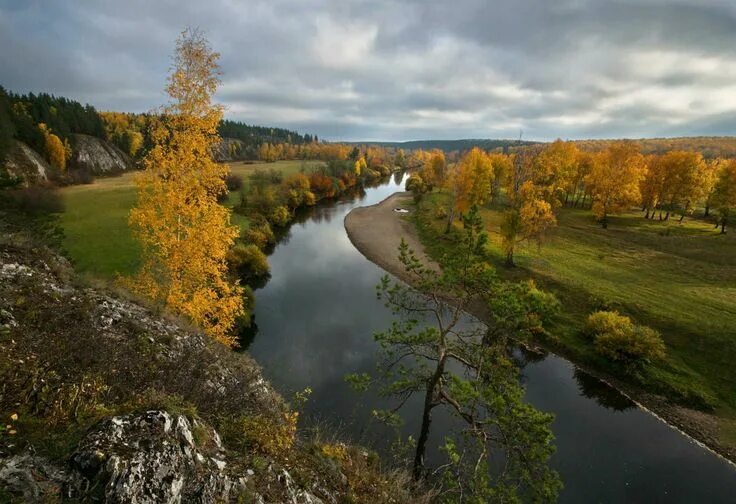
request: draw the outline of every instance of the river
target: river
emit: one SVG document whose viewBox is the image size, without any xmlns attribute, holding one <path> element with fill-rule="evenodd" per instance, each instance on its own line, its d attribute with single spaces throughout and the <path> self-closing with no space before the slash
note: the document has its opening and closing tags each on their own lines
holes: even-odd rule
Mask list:
<svg viewBox="0 0 736 504">
<path fill-rule="evenodd" d="M 304 409 L 304 418 L 311 423 L 323 423 L 323 429 L 385 451 L 392 434 L 369 420 L 371 410 L 392 404 L 379 397 L 354 393 L 343 381 L 346 373 L 374 371 L 379 352 L 372 334 L 388 327 L 392 315 L 375 296 L 375 286 L 385 272 L 362 256 L 349 241 L 342 220 L 353 207 L 375 204 L 402 188 L 397 176 L 380 186 L 366 190 L 364 194 L 313 208 L 293 225 L 269 258 L 273 278 L 256 295 L 255 321 L 259 329 L 252 339 L 243 343 L 263 368 L 265 376 L 286 397 L 309 386 L 314 391 Z M 559 500 L 566 503 L 622 502 L 736 502 L 736 469 L 598 381 L 578 371 L 568 361 L 553 355 L 527 360 L 522 371 L 527 400 L 539 409 L 556 415 L 552 426 L 557 450 L 551 462 L 565 484 Z M 403 409 L 405 419 L 404 434 L 418 434 L 420 397 Z M 454 420 L 442 413 L 435 415 L 430 444 L 436 447 Z M 437 454 L 436 448 L 428 453 L 430 465 Z"/>
</svg>

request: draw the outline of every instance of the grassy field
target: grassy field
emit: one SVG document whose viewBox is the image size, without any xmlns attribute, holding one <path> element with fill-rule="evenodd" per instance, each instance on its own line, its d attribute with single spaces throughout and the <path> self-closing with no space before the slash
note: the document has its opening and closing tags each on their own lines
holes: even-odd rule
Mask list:
<svg viewBox="0 0 736 504">
<path fill-rule="evenodd" d="M 67 254 L 72 260 L 78 272 L 99 278 L 107 279 L 114 278 L 117 274 L 128 275 L 138 269 L 139 249 L 132 237 L 128 225 L 129 211 L 135 203 L 134 173 L 128 173 L 119 177 L 98 179 L 93 184 L 65 187 L 61 191 L 64 202 L 65 210 L 60 219 L 65 236 L 63 246 Z M 309 170 L 322 163 L 302 160 L 249 164 L 237 162 L 230 164 L 231 172 L 241 176 L 247 185 L 248 175 L 257 169 L 275 169 L 286 175 L 298 172 L 303 168 Z M 248 225 L 247 219 L 243 216 L 233 213 L 232 222 L 244 228 Z M 232 206 L 238 202 L 238 193 L 231 193 L 226 205 Z"/>
<path fill-rule="evenodd" d="M 646 378 L 648 389 L 656 389 L 687 404 L 711 403 L 722 418 L 736 420 L 736 374 L 732 371 L 736 358 L 736 233 L 722 235 L 709 223 L 687 217 L 683 223 L 644 220 L 641 213 L 633 212 L 613 217 L 606 231 L 595 222 L 590 210 L 562 209 L 558 215 L 559 225 L 540 249 L 534 244 L 520 245 L 515 254 L 517 269 L 504 268 L 499 231 L 500 209 L 484 208 L 481 213 L 490 236 L 489 251 L 500 274 L 509 279 L 533 278 L 542 286 L 556 293 L 564 308 L 551 330 L 560 345 L 573 357 L 603 368 L 608 364 L 594 353 L 592 344 L 581 334 L 582 322 L 590 312 L 605 307 L 619 310 L 639 322 L 659 329 L 667 345 L 668 356 L 665 362 L 651 368 Z M 423 238 L 435 255 L 451 250 L 451 244 L 442 238 L 444 222 L 433 217 L 434 206 L 444 203 L 444 194 L 432 194 L 422 202 L 419 222 Z M 736 431 L 728 429 L 736 444 Z"/>
</svg>

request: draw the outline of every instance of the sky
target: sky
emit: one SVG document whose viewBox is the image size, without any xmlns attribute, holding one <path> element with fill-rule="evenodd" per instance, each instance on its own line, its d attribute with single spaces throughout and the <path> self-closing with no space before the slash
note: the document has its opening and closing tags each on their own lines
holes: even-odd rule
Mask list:
<svg viewBox="0 0 736 504">
<path fill-rule="evenodd" d="M 14 92 L 47 92 L 72 98 L 104 110 L 144 112 L 166 103 L 164 89 L 176 38 L 185 26 L 200 28 L 221 55 L 222 82 L 216 99 L 226 107 L 225 117 L 253 124 L 285 127 L 332 140 L 400 141 L 417 139 L 516 138 L 535 140 L 736 134 L 736 0 L 439 0 L 191 0 L 0 0 L 0 85 Z"/>
</svg>

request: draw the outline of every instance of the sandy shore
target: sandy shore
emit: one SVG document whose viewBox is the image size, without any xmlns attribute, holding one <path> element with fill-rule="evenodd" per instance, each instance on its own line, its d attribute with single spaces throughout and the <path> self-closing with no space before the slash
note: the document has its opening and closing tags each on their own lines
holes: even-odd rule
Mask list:
<svg viewBox="0 0 736 504">
<path fill-rule="evenodd" d="M 413 224 L 404 215 L 393 210 L 398 207 L 411 209 L 411 194 L 407 192 L 399 192 L 372 206 L 355 208 L 345 217 L 344 224 L 349 238 L 353 244 L 365 257 L 391 274 L 410 284 L 410 280 L 398 258 L 398 247 L 402 238 L 406 241 L 417 257 L 426 264 L 439 268 L 426 254 Z M 712 415 L 682 407 L 671 403 L 664 398 L 630 386 L 622 382 L 615 377 L 573 362 L 575 366 L 613 387 L 629 398 L 641 408 L 649 412 L 694 441 L 733 464 L 736 464 L 736 448 L 732 445 L 724 445 L 719 438 L 719 430 L 717 418 Z M 571 360 L 563 348 L 543 348 Z M 481 307 L 471 307 L 471 313 L 484 320 L 485 316 Z"/>
<path fill-rule="evenodd" d="M 408 281 L 404 267 L 398 258 L 398 248 L 402 238 L 406 241 L 410 249 L 414 250 L 415 254 L 424 264 L 439 267 L 426 255 L 412 223 L 407 220 L 405 214 L 394 211 L 396 207 L 410 210 L 411 194 L 407 192 L 399 192 L 372 206 L 355 208 L 345 217 L 344 222 L 348 237 L 356 248 L 371 261 L 401 280 Z"/>
</svg>

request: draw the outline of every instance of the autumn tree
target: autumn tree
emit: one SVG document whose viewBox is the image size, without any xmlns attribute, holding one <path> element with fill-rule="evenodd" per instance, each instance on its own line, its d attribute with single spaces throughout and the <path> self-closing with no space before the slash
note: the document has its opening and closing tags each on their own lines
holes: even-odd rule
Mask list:
<svg viewBox="0 0 736 504">
<path fill-rule="evenodd" d="M 403 241 L 399 248 L 399 259 L 404 266 L 414 288 L 384 277 L 379 286 L 379 294 L 397 318 L 389 329 L 375 335 L 384 355 L 379 382 L 382 394 L 399 397 L 399 405 L 395 410 L 375 412 L 380 419 L 394 419 L 397 410 L 415 393 L 423 397 L 420 428 L 416 441 L 413 470 L 416 479 L 424 478 L 427 472 L 425 456 L 434 412 L 438 407 L 448 409 L 464 426 L 462 439 L 453 432 L 448 432 L 444 449 L 449 457 L 443 488 L 449 498 L 464 495 L 471 502 L 503 501 L 514 502 L 525 496 L 533 500 L 548 501 L 555 498 L 560 486 L 556 473 L 549 468 L 548 461 L 554 449 L 550 427 L 551 416 L 536 410 L 524 400 L 517 369 L 511 361 L 507 339 L 538 327 L 540 313 L 549 310 L 549 304 L 531 301 L 539 298 L 531 284 L 515 284 L 513 288 L 499 281 L 494 272 L 482 258 L 487 238 L 475 206 L 464 217 L 464 232 L 459 246 L 443 265 L 441 273 L 423 265 Z M 493 314 L 490 326 L 475 320 L 467 321 L 464 312 L 471 304 L 485 301 Z M 490 468 L 488 460 L 495 455 L 504 459 L 499 469 Z M 372 383 L 372 377 L 350 377 L 354 383 Z M 457 456 L 461 450 L 466 457 Z"/>
<path fill-rule="evenodd" d="M 455 215 L 461 215 L 474 205 L 482 205 L 490 200 L 494 174 L 492 164 L 486 153 L 476 147 L 463 156 L 459 162 L 454 165 L 450 172 L 447 183 L 450 194 L 450 199 L 446 232 L 450 232 Z"/>
<path fill-rule="evenodd" d="M 667 220 L 672 212 L 679 210 L 682 219 L 687 213 L 691 212 L 695 202 L 703 197 L 703 186 L 705 182 L 706 165 L 699 153 L 683 151 L 671 151 L 661 155 L 656 155 L 651 157 L 648 164 L 648 169 L 641 182 L 642 198 L 647 210 L 653 210 L 657 208 L 666 212 L 663 220 Z"/>
<path fill-rule="evenodd" d="M 514 253 L 517 245 L 526 241 L 535 241 L 539 246 L 549 230 L 557 224 L 553 204 L 547 199 L 554 197 L 554 192 L 547 187 L 538 185 L 534 180 L 541 181 L 535 174 L 536 165 L 534 154 L 531 150 L 525 150 L 516 154 L 513 159 L 512 170 L 507 180 L 507 197 L 511 206 L 503 213 L 500 228 L 500 232 L 502 240 L 502 247 L 506 256 L 505 265 L 512 268 L 515 264 Z"/>
<path fill-rule="evenodd" d="M 722 167 L 719 173 L 714 189 L 712 199 L 712 204 L 719 214 L 719 222 L 721 229 L 721 233 L 725 233 L 727 225 L 732 216 L 736 213 L 736 159 L 732 159 Z"/>
<path fill-rule="evenodd" d="M 446 182 L 448 175 L 447 163 L 445 157 L 444 152 L 438 149 L 435 149 L 426 156 L 421 175 L 424 181 L 430 190 L 434 187 L 442 187 Z"/>
<path fill-rule="evenodd" d="M 365 158 L 361 156 L 355 161 L 354 165 L 354 169 L 355 175 L 359 177 L 363 174 L 365 174 L 366 171 L 368 167 Z"/>
<path fill-rule="evenodd" d="M 67 161 L 71 155 L 71 149 L 69 145 L 64 143 L 59 137 L 50 131 L 46 124 L 40 122 L 39 127 L 44 139 L 44 146 L 45 156 L 50 165 L 58 169 L 63 172 L 66 168 Z"/>
<path fill-rule="evenodd" d="M 551 202 L 556 200 L 567 205 L 578 189 L 579 180 L 578 171 L 579 151 L 574 142 L 566 142 L 558 139 L 544 148 L 534 159 L 534 176 L 535 186 L 548 189 L 549 193 L 546 199 Z"/>
<path fill-rule="evenodd" d="M 231 330 L 238 316 L 243 314 L 243 288 L 228 281 L 226 256 L 238 234 L 238 228 L 230 225 L 230 211 L 217 203 L 217 196 L 225 191 L 225 177 L 228 172 L 227 165 L 215 163 L 212 158 L 213 149 L 221 142 L 216 130 L 222 116 L 222 108 L 211 101 L 219 81 L 218 54 L 213 51 L 201 32 L 187 28 L 177 41 L 172 71 L 166 90 L 172 101 L 162 110 L 152 132 L 153 145 L 143 161 L 145 169 L 137 178 L 138 200 L 130 215 L 130 224 L 142 247 L 142 267 L 130 283 L 139 292 L 152 299 L 164 302 L 172 309 L 186 316 L 217 340 L 229 345 L 235 344 Z"/>
<path fill-rule="evenodd" d="M 727 164 L 726 160 L 720 158 L 716 158 L 706 162 L 705 167 L 702 174 L 701 183 L 702 196 L 704 200 L 704 217 L 709 217 L 715 188 L 721 169 Z"/>
<path fill-rule="evenodd" d="M 623 212 L 640 201 L 641 196 L 639 184 L 645 170 L 645 162 L 636 145 L 630 142 L 617 142 L 610 145 L 603 151 L 597 154 L 591 170 L 585 180 L 586 184 L 589 188 L 593 200 L 592 208 L 594 213 L 601 223 L 603 228 L 607 228 L 609 214 Z"/>
<path fill-rule="evenodd" d="M 489 153 L 488 157 L 491 163 L 493 174 L 492 199 L 498 196 L 503 185 L 510 175 L 513 168 L 513 157 L 502 153 Z"/>
</svg>

